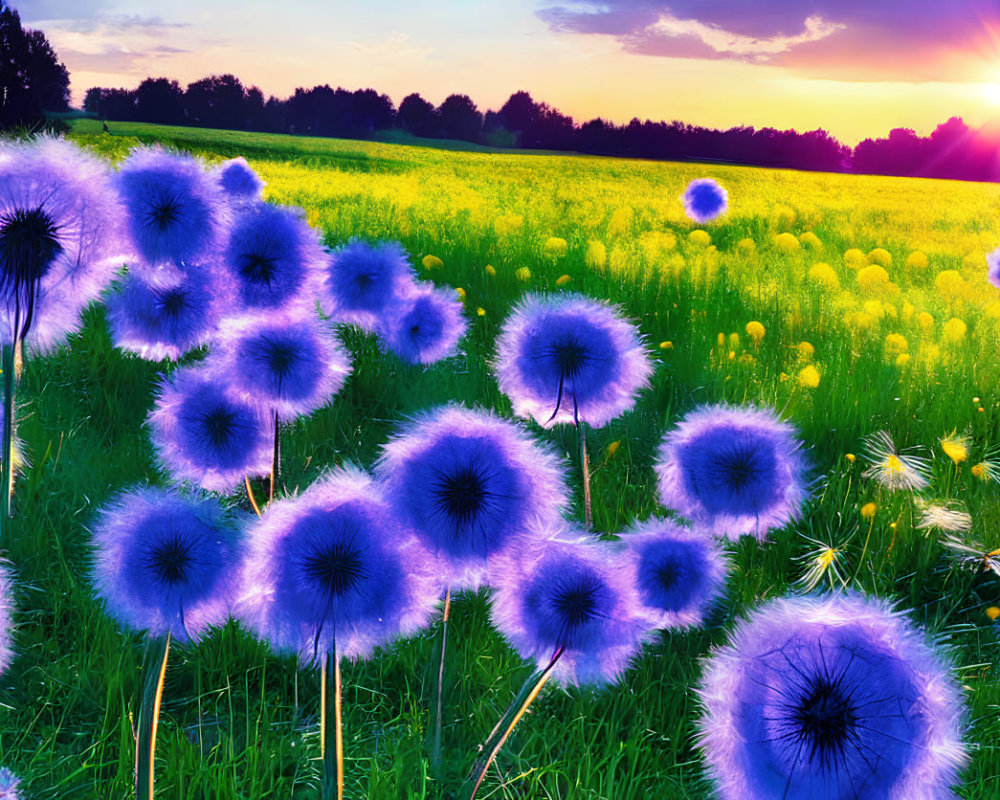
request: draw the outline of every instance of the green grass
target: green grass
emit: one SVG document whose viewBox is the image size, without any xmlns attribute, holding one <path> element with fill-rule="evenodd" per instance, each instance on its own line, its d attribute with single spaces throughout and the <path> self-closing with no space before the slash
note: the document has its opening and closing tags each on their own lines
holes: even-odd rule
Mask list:
<svg viewBox="0 0 1000 800">
<path fill-rule="evenodd" d="M 689 245 L 675 197 L 706 167 L 579 157 L 450 151 L 421 147 L 114 123 L 109 137 L 91 120 L 74 120 L 74 138 L 114 160 L 136 143 L 157 141 L 217 159 L 244 154 L 267 180 L 269 199 L 302 206 L 332 247 L 355 236 L 399 239 L 415 258 L 436 254 L 445 265 L 423 277 L 465 288 L 471 330 L 460 357 L 424 370 L 381 354 L 373 340 L 352 330 L 342 337 L 355 356 L 355 373 L 330 407 L 291 426 L 284 441 L 283 474 L 288 491 L 306 486 L 327 466 L 349 462 L 369 465 L 399 420 L 429 406 L 456 400 L 511 412 L 489 369 L 495 337 L 510 306 L 525 289 L 555 291 L 558 276 L 571 275 L 570 288 L 620 303 L 655 348 L 656 376 L 631 413 L 590 435 L 596 529 L 609 534 L 662 511 L 656 501 L 652 466 L 660 439 L 682 414 L 703 401 L 755 402 L 775 406 L 799 427 L 814 467 L 815 491 L 803 520 L 761 545 L 745 540 L 728 546 L 733 568 L 725 599 L 702 631 L 660 636 L 619 685 L 600 691 L 547 688 L 502 751 L 479 796 L 498 798 L 701 798 L 710 795 L 694 736 L 699 663 L 738 617 L 761 600 L 794 590 L 811 537 L 848 538 L 846 557 L 859 589 L 898 601 L 910 618 L 947 643 L 967 698 L 971 763 L 964 775 L 963 798 L 1000 798 L 998 639 L 983 610 L 1000 602 L 996 576 L 956 570 L 936 538 L 916 528 L 912 497 L 887 492 L 862 477 L 861 437 L 885 427 L 902 443 L 934 449 L 933 496 L 962 500 L 974 515 L 976 535 L 997 545 L 1000 487 L 972 478 L 968 466 L 999 440 L 997 334 L 982 264 L 968 260 L 1000 243 L 997 186 L 712 167 L 733 198 L 732 214 L 709 229 L 717 252 Z M 17 659 L 0 682 L 0 762 L 24 777 L 29 799 L 125 797 L 131 787 L 134 745 L 130 725 L 141 683 L 142 637 L 117 631 L 91 593 L 88 522 L 111 494 L 134 483 L 161 482 L 143 424 L 162 365 L 145 363 L 112 348 L 101 308 L 92 308 L 70 346 L 49 357 L 28 360 L 18 397 L 20 432 L 34 463 L 19 480 L 9 558 L 18 572 Z M 319 674 L 274 655 L 233 624 L 196 646 L 171 653 L 157 752 L 159 796 L 188 799 L 318 797 L 319 767 Z M 438 628 L 344 671 L 348 798 L 454 798 L 478 755 L 475 749 L 531 673 L 488 626 L 488 600 L 484 594 L 457 599 L 453 611 L 446 687 L 443 776 L 435 780 L 427 766 Z M 805 277 L 813 260 L 830 261 L 846 287 L 854 275 L 840 261 L 846 248 L 877 246 L 892 253 L 899 311 L 861 330 L 842 321 L 846 300 L 821 292 Z M 781 227 L 816 232 L 825 253 L 781 254 L 768 243 Z M 822 379 L 816 390 L 798 389 L 795 345 L 804 338 L 814 345 Z M 955 428 L 972 436 L 973 454 L 960 471 L 942 456 L 936 439 Z M 934 316 L 941 355 L 931 363 L 919 351 L 933 341 L 902 314 L 902 299 Z M 909 337 L 915 363 L 904 370 L 882 356 L 883 336 L 898 329 Z M 971 288 L 960 306 L 935 294 L 935 273 L 958 269 Z M 968 321 L 968 336 L 952 348 L 939 339 L 940 324 L 953 315 Z M 575 465 L 572 432 L 535 429 Z M 677 243 L 653 256 L 641 238 L 650 231 L 673 235 Z M 928 275 L 899 267 L 917 246 L 933 261 Z M 879 504 L 863 564 L 859 562 L 868 527 L 857 511 L 868 500 Z M 543 242 L 552 235 L 568 240 L 565 258 L 546 256 Z M 607 264 L 587 265 L 589 241 L 607 244 Z M 755 348 L 742 330 L 753 318 L 768 332 Z M 739 345 L 717 345 L 718 332 L 741 334 Z M 759 244 L 752 258 L 736 248 L 748 236 Z M 777 206 L 791 208 L 796 221 L 783 223 Z M 526 284 L 514 275 L 518 266 L 531 270 Z M 582 520 L 578 480 L 574 516 Z"/>
</svg>

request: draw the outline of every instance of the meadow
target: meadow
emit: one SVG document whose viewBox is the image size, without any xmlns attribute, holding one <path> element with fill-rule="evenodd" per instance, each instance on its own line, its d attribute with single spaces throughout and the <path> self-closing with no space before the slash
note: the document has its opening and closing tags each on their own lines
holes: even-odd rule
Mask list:
<svg viewBox="0 0 1000 800">
<path fill-rule="evenodd" d="M 986 281 L 986 254 L 1000 245 L 1000 185 L 555 155 L 461 150 L 116 123 L 108 135 L 92 120 L 75 121 L 72 139 L 116 162 L 137 144 L 159 142 L 216 161 L 242 154 L 266 182 L 266 200 L 301 207 L 331 249 L 356 238 L 400 241 L 424 279 L 460 288 L 470 329 L 459 355 L 427 369 L 402 363 L 355 329 L 342 331 L 356 369 L 332 405 L 293 426 L 283 444 L 282 479 L 287 491 L 305 487 L 326 467 L 347 462 L 368 466 L 398 423 L 422 409 L 453 400 L 511 413 L 490 368 L 496 336 L 513 303 L 525 292 L 575 291 L 615 302 L 641 328 L 656 370 L 634 411 L 589 434 L 595 530 L 608 536 L 664 510 L 657 503 L 653 467 L 659 441 L 683 414 L 703 402 L 752 403 L 773 408 L 796 425 L 807 448 L 813 492 L 802 519 L 760 544 L 747 537 L 727 547 L 732 566 L 725 597 L 700 631 L 660 635 L 618 685 L 597 691 L 546 688 L 506 745 L 479 796 L 498 798 L 699 798 L 711 796 L 694 736 L 700 661 L 741 616 L 763 599 L 804 590 L 803 579 L 824 549 L 847 586 L 894 601 L 948 650 L 967 701 L 970 760 L 959 792 L 965 798 L 1000 798 L 1000 632 L 986 610 L 1000 605 L 1000 575 L 956 561 L 933 528 L 920 527 L 919 500 L 962 505 L 973 518 L 969 539 L 1000 548 L 1000 339 L 1000 292 Z M 124 798 L 132 787 L 134 744 L 130 723 L 141 681 L 142 639 L 119 630 L 92 596 L 88 523 L 118 489 L 159 477 L 144 424 L 157 375 L 172 365 L 148 363 L 112 348 L 101 307 L 90 308 L 83 330 L 55 355 L 28 361 L 18 399 L 19 431 L 32 463 L 18 482 L 9 558 L 19 575 L 18 657 L 0 683 L 0 763 L 22 776 L 28 798 Z M 171 655 L 159 733 L 157 789 L 167 798 L 311 798 L 319 785 L 319 675 L 276 655 L 232 623 L 206 641 Z M 436 628 L 344 670 L 347 797 L 454 798 L 478 755 L 477 748 L 531 672 L 488 626 L 488 595 L 484 592 L 454 601 L 446 686 L 443 769 L 434 775 L 428 760 L 437 649 Z M 931 482 L 920 498 L 867 479 L 863 438 L 881 429 L 930 460 Z M 729 191 L 729 214 L 703 227 L 687 219 L 679 198 L 689 180 L 709 175 Z M 571 430 L 534 431 L 575 463 L 577 442 Z M 951 433 L 965 437 L 966 459 L 951 459 L 939 442 Z M 832 567 L 821 578 L 817 592 L 836 584 Z M 576 484 L 575 518 L 582 520 L 582 488 Z"/>
</svg>

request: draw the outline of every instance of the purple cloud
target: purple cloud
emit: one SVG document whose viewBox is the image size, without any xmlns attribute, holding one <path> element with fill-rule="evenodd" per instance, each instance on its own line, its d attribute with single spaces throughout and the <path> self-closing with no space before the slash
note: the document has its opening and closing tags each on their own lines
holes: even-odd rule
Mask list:
<svg viewBox="0 0 1000 800">
<path fill-rule="evenodd" d="M 1000 9 L 995 0 L 882 0 L 759 0 L 751 5 L 731 0 L 605 0 L 598 2 L 568 3 L 546 6 L 535 13 L 554 30 L 569 32 L 606 35 L 617 39 L 627 52 L 681 58 L 714 58 L 787 65 L 827 77 L 961 80 L 970 78 L 970 64 L 999 56 L 996 45 L 983 36 L 988 22 L 1000 23 Z M 986 56 L 973 53 L 986 49 Z"/>
</svg>

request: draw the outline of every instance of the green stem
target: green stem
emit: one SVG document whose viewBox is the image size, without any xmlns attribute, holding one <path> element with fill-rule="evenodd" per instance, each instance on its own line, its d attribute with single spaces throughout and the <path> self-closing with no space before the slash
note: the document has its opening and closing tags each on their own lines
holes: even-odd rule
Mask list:
<svg viewBox="0 0 1000 800">
<path fill-rule="evenodd" d="M 0 508 L 0 542 L 9 545 L 9 520 L 12 515 L 11 503 L 14 479 L 13 458 L 14 390 L 15 386 L 14 347 L 6 344 L 2 349 L 0 361 L 3 377 L 4 404 L 2 454 L 3 499 Z"/>
<path fill-rule="evenodd" d="M 583 482 L 584 505 L 585 521 L 585 529 L 589 531 L 592 527 L 592 510 L 591 487 L 588 451 L 587 453 L 585 422 L 577 422 L 577 428 L 579 435 L 580 452 Z"/>
<path fill-rule="evenodd" d="M 150 639 L 146 649 L 144 669 L 143 686 L 136 743 L 136 776 L 135 787 L 137 800 L 152 800 L 154 793 L 154 759 L 158 721 L 170 643 L 170 634 Z"/>
<path fill-rule="evenodd" d="M 431 759 L 432 768 L 436 771 L 440 770 L 441 756 L 443 683 L 448 627 L 450 613 L 451 597 L 450 588 L 446 590 L 442 620 L 441 646 L 436 697 L 436 711 L 434 735 Z"/>
<path fill-rule="evenodd" d="M 321 721 L 321 747 L 324 764 L 324 774 L 322 784 L 322 800 L 343 800 L 343 778 L 342 689 L 339 656 L 335 647 L 326 660 L 332 662 L 332 669 L 324 663 Z M 334 710 L 334 748 L 326 748 L 326 707 L 330 694 L 333 694 Z M 332 685 L 326 686 L 328 680 Z"/>
<path fill-rule="evenodd" d="M 278 411 L 274 410 L 274 440 L 273 447 L 272 468 L 270 477 L 269 498 L 269 502 L 274 500 L 279 473 L 280 457 L 280 444 L 279 421 Z"/>
<path fill-rule="evenodd" d="M 516 725 L 540 692 L 551 676 L 558 660 L 564 651 L 564 647 L 559 647 L 548 665 L 542 672 L 537 682 L 487 756 L 477 764 L 476 778 L 468 800 L 474 800 L 486 773 Z"/>
</svg>

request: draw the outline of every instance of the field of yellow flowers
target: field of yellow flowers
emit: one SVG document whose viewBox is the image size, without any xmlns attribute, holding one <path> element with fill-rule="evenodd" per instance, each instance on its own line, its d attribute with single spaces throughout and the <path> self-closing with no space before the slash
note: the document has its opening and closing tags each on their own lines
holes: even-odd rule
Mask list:
<svg viewBox="0 0 1000 800">
<path fill-rule="evenodd" d="M 986 254 L 1000 246 L 1000 185 L 482 150 L 471 151 L 118 123 L 106 135 L 95 121 L 74 122 L 73 139 L 115 161 L 141 142 L 187 149 L 212 162 L 243 155 L 266 182 L 266 200 L 300 207 L 331 249 L 354 239 L 400 241 L 423 278 L 458 288 L 470 327 L 459 358 L 429 369 L 402 365 L 358 333 L 344 334 L 359 367 L 333 409 L 294 428 L 284 454 L 288 487 L 332 463 L 370 463 L 394 424 L 427 406 L 455 400 L 511 412 L 490 371 L 495 339 L 514 302 L 526 292 L 575 291 L 616 302 L 639 325 L 657 369 L 635 410 L 590 437 L 595 530 L 610 535 L 661 511 L 652 467 L 663 432 L 701 403 L 756 404 L 772 408 L 797 427 L 806 446 L 812 495 L 802 519 L 761 545 L 747 537 L 726 547 L 733 571 L 725 598 L 707 629 L 662 637 L 619 685 L 602 693 L 545 691 L 508 747 L 482 796 L 572 798 L 706 797 L 709 791 L 695 737 L 692 691 L 702 659 L 741 615 L 762 599 L 788 593 L 856 589 L 888 599 L 948 646 L 967 700 L 970 760 L 960 792 L 967 798 L 1000 798 L 998 771 L 1000 635 L 1000 375 L 1000 291 L 987 282 Z M 288 730 L 315 721 L 317 680 L 302 691 L 262 648 L 232 626 L 172 672 L 174 705 L 165 707 L 159 757 L 168 766 L 161 785 L 169 797 L 311 797 L 318 746 L 307 740 L 305 754 L 289 743 Z M 485 597 L 457 601 L 454 656 L 466 679 L 453 685 L 445 728 L 446 780 L 436 783 L 423 756 L 435 639 L 430 634 L 399 646 L 378 663 L 349 666 L 352 759 L 346 776 L 351 797 L 452 797 L 438 787 L 458 784 L 475 759 L 475 747 L 525 679 L 516 660 L 484 625 Z M 46 589 L 38 630 L 52 629 L 57 645 L 39 635 L 32 715 L 21 714 L 17 735 L 0 734 L 0 743 L 51 777 L 37 797 L 110 796 L 130 782 L 129 730 L 120 715 L 134 696 L 139 657 L 122 653 L 109 623 L 88 643 L 62 638 L 54 621 L 68 614 L 79 588 L 57 559 L 29 577 Z M 23 436 L 52 444 L 22 490 L 46 495 L 37 530 L 50 532 L 78 513 L 54 506 L 104 494 L 150 455 L 140 448 L 93 467 L 99 490 L 57 466 L 104 447 L 80 420 L 77 390 L 43 377 L 26 377 L 25 402 L 38 409 L 22 426 Z M 98 309 L 71 351 L 51 357 L 49 372 L 92 382 L 95 368 L 114 389 L 98 398 L 111 439 L 125 443 L 141 424 L 149 403 L 107 376 L 153 384 L 155 367 L 121 358 L 96 367 L 110 347 Z M 729 213 L 702 227 L 686 218 L 680 196 L 691 179 L 712 177 L 728 190 Z M 59 559 L 87 558 L 82 534 L 58 540 Z M 572 460 L 576 452 L 572 431 L 542 434 Z M 908 469 L 922 473 L 926 486 L 900 479 Z"/>
</svg>

